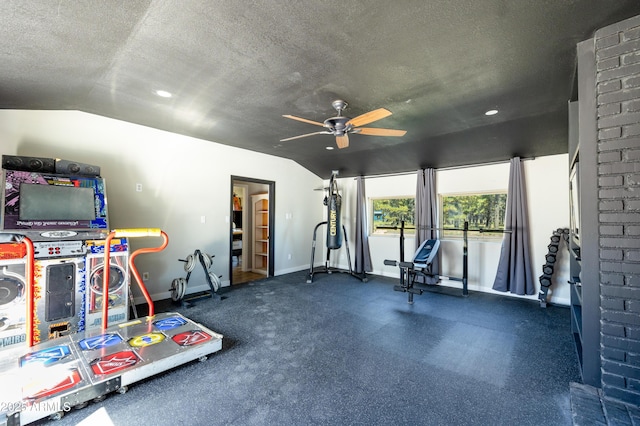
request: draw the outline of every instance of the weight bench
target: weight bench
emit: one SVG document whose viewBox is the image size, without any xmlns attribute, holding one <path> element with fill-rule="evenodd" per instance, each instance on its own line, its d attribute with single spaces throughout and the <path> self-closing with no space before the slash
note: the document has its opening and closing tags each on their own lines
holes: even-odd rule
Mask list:
<svg viewBox="0 0 640 426">
<path fill-rule="evenodd" d="M 413 304 L 413 294 L 422 295 L 423 289 L 414 288 L 415 281 L 418 276 L 427 277 L 433 277 L 434 275 L 431 270 L 433 261 L 437 254 L 441 242 L 437 239 L 430 239 L 422 242 L 414 254 L 413 261 L 409 262 L 390 260 L 385 260 L 384 264 L 390 266 L 399 266 L 400 270 L 400 285 L 395 285 L 393 290 L 408 293 L 408 303 Z"/>
</svg>

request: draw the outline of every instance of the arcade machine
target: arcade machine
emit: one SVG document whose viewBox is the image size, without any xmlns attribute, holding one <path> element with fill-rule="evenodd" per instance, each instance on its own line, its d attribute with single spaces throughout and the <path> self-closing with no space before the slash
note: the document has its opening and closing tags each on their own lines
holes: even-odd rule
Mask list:
<svg viewBox="0 0 640 426">
<path fill-rule="evenodd" d="M 152 302 L 133 261 L 139 254 L 160 252 L 168 245 L 168 236 L 159 229 L 141 229 L 108 231 L 104 182 L 99 176 L 62 175 L 43 171 L 14 170 L 3 167 L 4 206 L 0 236 L 0 312 L 6 319 L 0 335 L 3 344 L 0 348 L 0 426 L 27 424 L 46 417 L 58 418 L 72 407 L 81 407 L 114 391 L 124 393 L 129 385 L 180 365 L 196 360 L 204 361 L 206 356 L 222 349 L 222 336 L 176 313 L 155 314 Z M 127 302 L 129 273 L 134 277 L 149 305 L 149 316 L 128 321 Z M 126 240 L 140 237 L 161 237 L 163 241 L 159 247 L 139 249 L 128 255 Z"/>
</svg>

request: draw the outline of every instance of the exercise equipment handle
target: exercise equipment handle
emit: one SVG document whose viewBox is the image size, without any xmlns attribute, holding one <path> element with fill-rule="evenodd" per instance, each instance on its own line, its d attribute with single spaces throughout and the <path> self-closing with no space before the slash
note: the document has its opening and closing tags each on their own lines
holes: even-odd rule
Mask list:
<svg viewBox="0 0 640 426">
<path fill-rule="evenodd" d="M 114 234 L 114 238 L 122 238 L 129 237 L 127 238 L 148 237 L 152 237 L 161 236 L 163 232 L 160 228 L 128 228 L 126 229 L 116 229 L 112 231 Z"/>
<path fill-rule="evenodd" d="M 129 264 L 130 270 L 136 281 L 148 304 L 149 308 L 148 317 L 154 316 L 154 305 L 152 300 L 134 263 L 134 260 L 139 254 L 160 252 L 166 248 L 168 244 L 168 237 L 166 233 L 158 228 L 135 228 L 131 229 L 112 230 L 105 240 L 105 251 L 103 281 L 102 332 L 104 332 L 108 326 L 108 311 L 110 268 L 110 251 L 111 241 L 113 238 L 124 237 L 132 238 L 141 237 L 149 237 L 162 236 L 163 242 L 159 247 L 143 248 L 134 251 L 129 258 Z"/>
</svg>

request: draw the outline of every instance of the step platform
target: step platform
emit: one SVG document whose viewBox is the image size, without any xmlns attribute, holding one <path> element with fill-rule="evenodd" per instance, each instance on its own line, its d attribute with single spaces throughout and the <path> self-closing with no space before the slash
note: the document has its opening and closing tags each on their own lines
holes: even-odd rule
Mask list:
<svg viewBox="0 0 640 426">
<path fill-rule="evenodd" d="M 223 336 L 177 313 L 163 313 L 108 327 L 105 331 L 97 330 L 82 332 L 43 342 L 28 349 L 18 348 L 3 352 L 0 361 L 0 426 L 25 425 L 48 416 L 53 417 L 60 416 L 74 407 L 80 407 L 87 402 L 98 399 L 114 391 L 124 393 L 129 385 L 195 360 L 204 361 L 207 356 L 222 349 Z"/>
</svg>

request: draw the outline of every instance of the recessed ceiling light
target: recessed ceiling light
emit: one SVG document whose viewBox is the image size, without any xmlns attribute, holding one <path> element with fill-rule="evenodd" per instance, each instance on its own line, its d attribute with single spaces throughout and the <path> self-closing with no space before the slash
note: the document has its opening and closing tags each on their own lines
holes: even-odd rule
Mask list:
<svg viewBox="0 0 640 426">
<path fill-rule="evenodd" d="M 335 148 L 332 146 L 328 146 L 327 145 L 326 150 L 332 150 Z"/>
<path fill-rule="evenodd" d="M 173 95 L 169 92 L 164 90 L 156 90 L 155 92 L 158 96 L 166 98 L 171 98 L 172 96 Z"/>
<path fill-rule="evenodd" d="M 496 115 L 498 112 L 498 110 L 494 109 L 490 110 L 489 110 L 485 112 L 485 115 L 489 116 Z"/>
</svg>

